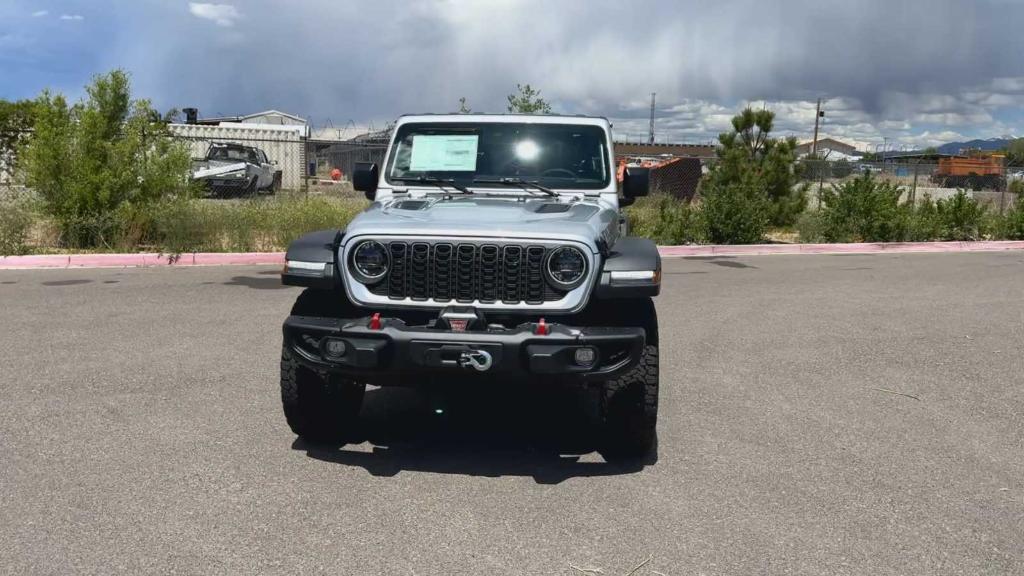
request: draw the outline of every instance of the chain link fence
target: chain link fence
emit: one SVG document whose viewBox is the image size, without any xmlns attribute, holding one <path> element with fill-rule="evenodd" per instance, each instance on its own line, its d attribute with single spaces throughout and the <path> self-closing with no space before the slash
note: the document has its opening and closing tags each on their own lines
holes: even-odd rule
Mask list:
<svg viewBox="0 0 1024 576">
<path fill-rule="evenodd" d="M 310 147 L 315 163 L 314 177 L 311 182 L 313 193 L 334 194 L 343 196 L 356 195 L 349 182 L 356 162 L 373 162 L 382 166 L 388 142 L 381 140 L 362 141 L 351 140 L 349 141 L 310 141 Z"/>
<path fill-rule="evenodd" d="M 1001 213 L 1012 204 L 1024 189 L 1024 166 L 1006 165 L 999 162 L 980 159 L 970 164 L 959 159 L 955 161 L 913 160 L 876 162 L 837 160 L 800 160 L 803 180 L 811 185 L 810 204 L 815 208 L 820 202 L 820 192 L 827 187 L 840 184 L 865 173 L 900 186 L 903 190 L 902 201 L 916 203 L 927 197 L 936 200 L 952 197 L 960 190 L 966 190 L 969 195 Z"/>
</svg>

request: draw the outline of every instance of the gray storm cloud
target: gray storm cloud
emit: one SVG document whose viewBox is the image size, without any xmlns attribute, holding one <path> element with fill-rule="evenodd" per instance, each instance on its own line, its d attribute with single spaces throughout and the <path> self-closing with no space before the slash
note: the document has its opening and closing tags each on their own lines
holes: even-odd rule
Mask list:
<svg viewBox="0 0 1024 576">
<path fill-rule="evenodd" d="M 647 2 L 499 0 L 493 2 L 425 0 L 365 3 L 322 0 L 284 5 L 266 0 L 234 2 L 240 15 L 229 28 L 190 15 L 187 3 L 131 8 L 118 12 L 125 24 L 108 61 L 131 68 L 139 88 L 169 106 L 199 105 L 207 113 L 232 113 L 274 107 L 307 115 L 317 120 L 385 119 L 406 111 L 444 111 L 454 109 L 461 95 L 477 110 L 501 111 L 505 95 L 519 82 L 535 84 L 564 111 L 598 113 L 621 117 L 644 116 L 649 92 L 657 91 L 662 102 L 707 101 L 722 102 L 808 100 L 821 95 L 842 101 L 882 122 L 895 115 L 940 121 L 982 105 L 966 96 L 991 97 L 994 80 L 1024 76 L 1024 37 L 1017 28 L 1024 19 L 1024 4 L 1016 1 L 956 1 L 952 0 L 768 2 L 651 1 Z M 139 46 L 138 27 L 144 28 L 145 45 Z"/>
</svg>

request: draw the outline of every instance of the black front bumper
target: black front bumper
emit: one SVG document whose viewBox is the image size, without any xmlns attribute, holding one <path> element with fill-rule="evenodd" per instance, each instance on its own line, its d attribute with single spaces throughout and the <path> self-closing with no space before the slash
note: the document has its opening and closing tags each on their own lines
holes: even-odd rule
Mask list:
<svg viewBox="0 0 1024 576">
<path fill-rule="evenodd" d="M 460 332 L 423 326 L 407 326 L 401 319 L 381 318 L 378 327 L 370 317 L 350 320 L 303 316 L 289 316 L 283 327 L 285 345 L 304 363 L 312 367 L 362 377 L 369 381 L 387 383 L 388 378 L 429 373 L 486 377 L 528 377 L 532 375 L 569 376 L 585 379 L 609 379 L 631 368 L 641 358 L 645 344 L 644 328 L 622 327 L 574 327 L 561 324 L 549 324 L 538 334 L 537 323 L 524 323 L 514 328 L 478 330 Z M 581 364 L 576 358 L 579 348 L 591 348 L 594 362 Z M 328 346 L 330 340 L 345 351 L 342 355 L 330 355 Z M 478 359 L 488 358 L 488 367 L 481 369 L 482 362 L 466 360 L 474 357 Z"/>
</svg>

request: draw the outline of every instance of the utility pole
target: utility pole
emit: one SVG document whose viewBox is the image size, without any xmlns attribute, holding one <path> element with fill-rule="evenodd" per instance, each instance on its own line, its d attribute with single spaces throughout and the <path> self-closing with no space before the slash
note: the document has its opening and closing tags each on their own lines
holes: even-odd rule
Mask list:
<svg viewBox="0 0 1024 576">
<path fill-rule="evenodd" d="M 817 100 L 815 119 L 814 135 L 811 150 L 811 155 L 816 157 L 817 153 L 817 146 L 819 131 L 819 119 L 824 116 L 824 112 L 821 109 L 821 100 L 820 96 Z"/>
<path fill-rule="evenodd" d="M 650 116 L 649 125 L 648 144 L 654 144 L 655 138 L 655 103 L 656 93 L 652 92 L 651 97 Z"/>
</svg>

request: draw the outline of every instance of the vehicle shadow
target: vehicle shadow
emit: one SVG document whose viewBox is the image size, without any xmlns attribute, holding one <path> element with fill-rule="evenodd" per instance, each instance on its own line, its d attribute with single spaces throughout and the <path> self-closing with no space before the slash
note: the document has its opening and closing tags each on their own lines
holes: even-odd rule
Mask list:
<svg viewBox="0 0 1024 576">
<path fill-rule="evenodd" d="M 349 442 L 341 445 L 313 444 L 298 438 L 291 447 L 314 459 L 363 468 L 376 477 L 392 477 L 403 471 L 426 472 L 490 477 L 530 476 L 539 484 L 557 484 L 571 478 L 635 473 L 657 461 L 656 449 L 646 459 L 626 461 L 607 460 L 598 452 L 600 428 L 597 423 L 595 393 L 572 389 L 489 389 L 460 387 L 437 389 L 427 392 L 410 389 L 387 388 L 367 390 L 363 408 Z"/>
</svg>

